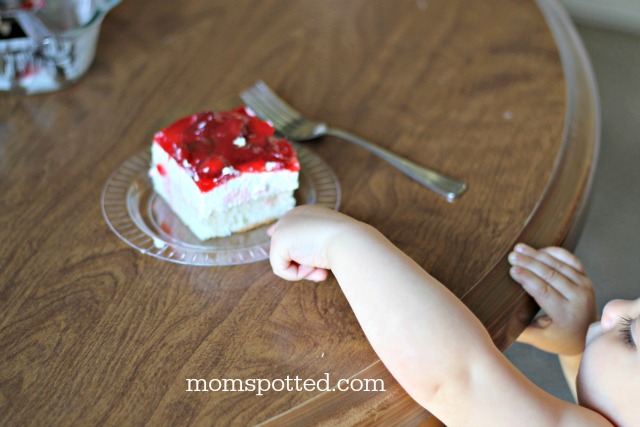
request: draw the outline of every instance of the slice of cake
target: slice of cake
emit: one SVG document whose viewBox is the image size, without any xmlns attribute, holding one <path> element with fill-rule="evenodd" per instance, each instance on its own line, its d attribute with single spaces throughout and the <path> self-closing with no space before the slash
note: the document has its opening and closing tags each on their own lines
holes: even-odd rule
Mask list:
<svg viewBox="0 0 640 427">
<path fill-rule="evenodd" d="M 299 163 L 297 156 L 290 142 L 274 135 L 274 128 L 267 122 L 258 119 L 252 111 L 244 106 L 225 112 L 206 111 L 182 118 L 156 134 L 152 143 L 150 175 L 155 190 L 198 238 L 204 240 L 215 237 L 227 236 L 235 232 L 244 231 L 277 218 L 295 206 L 294 191 L 298 187 Z"/>
</svg>

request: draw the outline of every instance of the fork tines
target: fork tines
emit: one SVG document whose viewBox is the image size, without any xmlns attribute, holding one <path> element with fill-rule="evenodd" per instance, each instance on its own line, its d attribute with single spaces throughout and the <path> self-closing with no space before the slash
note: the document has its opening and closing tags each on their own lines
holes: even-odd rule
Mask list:
<svg viewBox="0 0 640 427">
<path fill-rule="evenodd" d="M 295 120 L 302 118 L 302 115 L 283 100 L 265 83 L 259 79 L 252 87 L 244 91 L 240 95 L 241 99 L 261 118 L 272 121 L 276 128 L 281 128 Z"/>
</svg>

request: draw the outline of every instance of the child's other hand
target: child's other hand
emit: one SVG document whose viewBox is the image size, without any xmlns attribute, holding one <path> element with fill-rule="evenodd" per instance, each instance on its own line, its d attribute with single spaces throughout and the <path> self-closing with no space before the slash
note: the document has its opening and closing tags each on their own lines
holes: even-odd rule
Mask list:
<svg viewBox="0 0 640 427">
<path fill-rule="evenodd" d="M 512 266 L 510 273 L 512 278 L 522 285 L 523 289 L 532 296 L 546 314 L 538 318 L 523 331 L 518 341 L 530 344 L 545 351 L 561 355 L 575 355 L 583 352 L 588 326 L 596 320 L 596 304 L 593 284 L 586 276 L 581 262 L 571 253 L 559 247 L 549 247 L 538 250 L 524 244 L 517 244 L 508 259 Z"/>
<path fill-rule="evenodd" d="M 344 233 L 357 228 L 359 222 L 347 216 L 332 210 L 316 206 L 304 205 L 293 209 L 286 214 L 273 226 L 268 230 L 271 237 L 270 260 L 272 268 L 275 274 L 286 280 L 295 281 L 304 279 L 318 282 L 326 279 L 330 268 L 329 250 L 331 243 L 335 241 L 338 236 L 344 237 Z"/>
</svg>

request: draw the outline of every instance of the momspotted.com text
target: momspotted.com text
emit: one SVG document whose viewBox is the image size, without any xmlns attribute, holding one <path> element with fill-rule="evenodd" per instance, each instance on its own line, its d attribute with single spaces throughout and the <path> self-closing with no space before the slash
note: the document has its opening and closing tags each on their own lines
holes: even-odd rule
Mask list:
<svg viewBox="0 0 640 427">
<path fill-rule="evenodd" d="M 318 379 L 308 378 L 301 378 L 297 375 L 292 377 L 288 375 L 284 378 L 269 379 L 265 378 L 226 378 L 220 379 L 186 378 L 186 392 L 248 392 L 261 396 L 269 392 L 286 392 L 339 391 L 344 392 L 348 391 L 363 392 L 385 392 L 385 387 L 383 379 L 364 379 L 358 378 L 340 379 L 334 383 L 331 379 L 329 373 L 325 373 L 323 377 Z"/>
</svg>

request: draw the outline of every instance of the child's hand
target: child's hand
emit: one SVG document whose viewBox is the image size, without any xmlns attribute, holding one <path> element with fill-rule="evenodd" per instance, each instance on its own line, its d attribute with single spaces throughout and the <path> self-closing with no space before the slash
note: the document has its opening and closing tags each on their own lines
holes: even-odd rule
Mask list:
<svg viewBox="0 0 640 427">
<path fill-rule="evenodd" d="M 359 222 L 347 216 L 332 210 L 316 206 L 304 205 L 293 209 L 268 230 L 271 237 L 270 262 L 275 274 L 287 280 L 293 281 L 305 279 L 313 281 L 320 281 L 325 280 L 331 267 L 328 250 L 331 244 L 338 236 L 345 237 L 345 233 L 358 228 Z"/>
<path fill-rule="evenodd" d="M 594 286 L 586 276 L 582 264 L 573 254 L 562 248 L 550 247 L 538 250 L 523 244 L 518 244 L 508 258 L 513 267 L 509 270 L 512 278 L 522 285 L 524 290 L 533 297 L 546 314 L 538 318 L 523 331 L 518 341 L 530 344 L 545 351 L 562 355 L 575 355 L 583 352 L 588 326 L 596 320 L 596 308 Z"/>
</svg>

